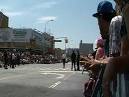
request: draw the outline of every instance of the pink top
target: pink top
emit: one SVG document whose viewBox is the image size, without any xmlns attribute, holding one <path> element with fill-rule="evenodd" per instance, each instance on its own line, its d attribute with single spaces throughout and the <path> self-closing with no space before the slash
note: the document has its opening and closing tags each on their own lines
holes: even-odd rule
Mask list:
<svg viewBox="0 0 129 97">
<path fill-rule="evenodd" d="M 95 59 L 98 60 L 104 57 L 105 53 L 104 52 L 104 48 L 100 47 L 97 49 L 97 50 L 96 54 Z"/>
</svg>

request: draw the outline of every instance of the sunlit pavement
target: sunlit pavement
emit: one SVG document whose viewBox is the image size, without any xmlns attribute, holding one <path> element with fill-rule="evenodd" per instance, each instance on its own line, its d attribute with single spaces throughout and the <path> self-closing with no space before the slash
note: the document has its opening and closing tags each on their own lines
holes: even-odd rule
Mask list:
<svg viewBox="0 0 129 97">
<path fill-rule="evenodd" d="M 88 79 L 88 75 L 86 72 L 82 75 L 81 71 L 71 71 L 70 68 L 70 63 L 67 63 L 65 69 L 62 68 L 62 63 L 57 63 L 59 64 L 29 64 L 18 66 L 14 69 L 9 68 L 9 69 L 5 70 L 7 69 L 0 68 L 0 97 L 83 97 L 83 93 L 82 95 L 83 90 L 83 86 L 84 82 Z"/>
</svg>

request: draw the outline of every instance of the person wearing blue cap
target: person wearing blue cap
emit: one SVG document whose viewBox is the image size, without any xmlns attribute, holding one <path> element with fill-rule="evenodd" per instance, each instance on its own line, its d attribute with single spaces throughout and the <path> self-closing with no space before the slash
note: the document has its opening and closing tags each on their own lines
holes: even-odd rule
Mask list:
<svg viewBox="0 0 129 97">
<path fill-rule="evenodd" d="M 104 47 L 106 56 L 109 56 L 109 29 L 110 23 L 112 19 L 112 18 L 116 16 L 116 11 L 114 10 L 112 5 L 111 2 L 107 1 L 102 1 L 98 4 L 97 13 L 95 13 L 94 12 L 93 17 L 96 17 L 98 21 L 98 25 L 100 30 L 101 37 L 105 40 Z M 107 64 L 107 61 L 103 61 L 106 62 Z"/>
<path fill-rule="evenodd" d="M 115 9 L 114 11 L 112 4 L 108 1 L 102 1 L 98 4 L 97 13 L 95 13 L 94 12 L 93 17 L 96 17 L 98 19 L 98 23 L 100 31 L 100 35 L 101 34 L 103 39 L 107 39 L 108 37 L 108 32 L 111 19 L 116 15 Z"/>
<path fill-rule="evenodd" d="M 91 65 L 92 67 L 90 67 L 91 69 L 98 65 L 97 64 L 107 64 L 108 63 L 108 58 L 107 58 L 109 56 L 109 27 L 110 27 L 110 23 L 113 17 L 115 17 L 116 16 L 116 13 L 115 10 L 113 9 L 113 6 L 112 6 L 111 2 L 108 1 L 102 1 L 98 4 L 97 12 L 93 14 L 93 17 L 96 17 L 98 21 L 98 25 L 100 30 L 101 37 L 105 40 L 105 43 L 104 43 L 104 50 L 105 50 L 105 53 L 107 57 L 105 57 L 105 59 L 96 62 L 95 60 L 93 60 L 92 64 L 94 64 L 94 65 Z M 100 82 L 102 86 L 102 83 L 100 81 L 99 86 L 98 85 L 96 85 L 97 87 L 95 87 L 96 89 L 95 88 L 92 97 L 98 97 L 96 95 L 98 95 L 99 92 L 101 91 L 101 88 L 103 88 L 100 86 Z M 101 75 L 101 81 L 102 81 L 102 75 Z M 98 87 L 101 87 L 101 88 L 98 89 Z M 101 71 L 104 72 L 104 70 Z M 102 95 L 101 93 L 100 95 Z M 100 91 L 99 90 L 100 89 Z M 102 97 L 100 96 L 100 97 Z M 102 73 L 103 74 L 103 73 Z"/>
<path fill-rule="evenodd" d="M 97 13 L 93 14 L 94 17 L 98 17 L 102 15 L 112 15 L 113 12 L 114 14 L 115 10 L 113 8 L 112 4 L 108 1 L 103 1 L 101 2 L 100 2 L 97 9 Z"/>
</svg>

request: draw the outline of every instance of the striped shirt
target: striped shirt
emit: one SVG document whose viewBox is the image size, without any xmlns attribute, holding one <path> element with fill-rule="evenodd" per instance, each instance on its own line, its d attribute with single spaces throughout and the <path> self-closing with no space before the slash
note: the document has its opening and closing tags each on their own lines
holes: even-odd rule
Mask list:
<svg viewBox="0 0 129 97">
<path fill-rule="evenodd" d="M 109 29 L 109 36 L 110 34 L 109 43 L 109 56 L 111 57 L 115 57 L 120 55 L 120 53 L 121 49 L 120 51 L 121 45 L 121 30 L 122 20 L 122 16 L 115 16 L 111 21 Z M 117 88 L 121 86 L 120 83 L 121 78 L 120 80 L 121 75 L 119 74 L 117 74 L 117 76 L 115 80 L 113 80 L 113 82 L 111 84 L 111 88 L 112 96 L 115 97 L 122 97 L 118 94 L 121 92 L 119 88 Z"/>
<path fill-rule="evenodd" d="M 114 54 L 120 53 L 120 49 L 121 45 L 120 47 L 121 37 L 121 33 L 120 33 L 122 21 L 122 16 L 115 16 L 111 21 L 109 29 L 110 40 L 109 43 L 109 56 L 112 56 Z"/>
</svg>

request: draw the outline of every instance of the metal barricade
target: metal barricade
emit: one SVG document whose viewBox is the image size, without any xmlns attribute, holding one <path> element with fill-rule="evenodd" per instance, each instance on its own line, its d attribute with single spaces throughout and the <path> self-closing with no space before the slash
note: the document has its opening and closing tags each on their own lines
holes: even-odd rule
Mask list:
<svg viewBox="0 0 129 97">
<path fill-rule="evenodd" d="M 92 96 L 90 97 L 103 97 L 102 88 L 102 81 L 103 75 L 106 65 L 102 64 L 104 65 L 101 65 L 101 69 L 99 73 L 98 78 L 96 81 L 96 83 L 92 93 Z"/>
</svg>

